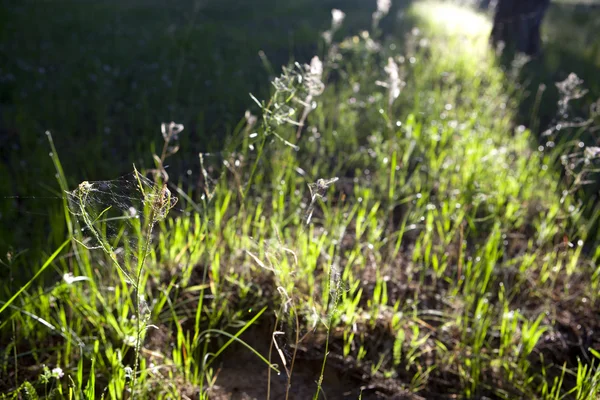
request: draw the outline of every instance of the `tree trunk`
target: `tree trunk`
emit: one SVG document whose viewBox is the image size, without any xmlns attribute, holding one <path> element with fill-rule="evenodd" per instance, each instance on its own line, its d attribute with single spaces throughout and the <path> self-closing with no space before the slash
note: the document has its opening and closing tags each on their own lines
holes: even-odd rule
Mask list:
<svg viewBox="0 0 600 400">
<path fill-rule="evenodd" d="M 523 52 L 529 55 L 534 55 L 538 53 L 541 47 L 540 34 L 540 27 L 544 16 L 551 0 L 498 0 L 495 11 L 493 28 L 491 34 L 491 42 L 496 47 L 502 42 L 505 49 L 513 51 Z"/>
</svg>

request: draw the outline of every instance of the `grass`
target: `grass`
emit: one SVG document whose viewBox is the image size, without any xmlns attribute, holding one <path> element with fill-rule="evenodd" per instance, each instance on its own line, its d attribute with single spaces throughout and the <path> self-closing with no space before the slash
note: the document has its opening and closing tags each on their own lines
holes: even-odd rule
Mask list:
<svg viewBox="0 0 600 400">
<path fill-rule="evenodd" d="M 578 148 L 592 127 L 551 136 L 555 146 L 540 146 L 537 133 L 517 124 L 523 92 L 513 79 L 519 71 L 505 71 L 487 47 L 488 20 L 470 10 L 445 3 L 414 3 L 386 37 L 378 26 L 326 44 L 310 36 L 317 59 L 285 68 L 269 89 L 254 90 L 252 98 L 224 91 L 219 95 L 250 108 L 241 123 L 216 113 L 222 125 L 230 124 L 230 134 L 219 152 L 201 153 L 187 178 L 179 178 L 177 158 L 196 158 L 194 123 L 186 123 L 191 111 L 178 107 L 171 118 L 186 125 L 177 135 L 162 133 L 167 145 L 138 149 L 157 156 L 143 164 L 143 172 L 111 181 L 88 180 L 78 186 L 68 183 L 80 157 L 82 174 L 101 160 L 87 152 L 70 158 L 71 143 L 49 141 L 62 199 L 51 211 L 48 255 L 31 264 L 25 257 L 9 256 L 3 261 L 20 286 L 2 284 L 6 300 L 0 307 L 0 390 L 4 398 L 66 397 L 71 398 L 229 398 L 240 391 L 257 398 L 491 398 L 590 399 L 598 396 L 598 341 L 593 334 L 599 327 L 597 206 L 592 198 L 581 195 L 580 167 L 564 170 L 559 162 L 566 153 L 581 158 L 587 179 L 594 176 L 597 160 Z M 153 104 L 131 117 L 115 119 L 149 136 L 161 125 Z M 122 114 L 105 111 L 107 95 L 119 99 L 117 82 L 94 103 L 80 102 L 105 118 Z M 76 139 L 80 117 L 64 120 L 56 116 L 67 138 Z M 179 99 L 192 95 L 195 85 L 181 85 L 172 95 Z M 142 11 L 131 2 L 132 11 L 115 14 L 143 18 Z M 170 193 L 181 201 L 166 214 Z M 40 106 L 16 102 L 23 114 Z M 96 134 L 86 146 L 103 148 Z M 17 274 L 34 264 L 37 275 Z M 54 251 L 69 237 L 69 251 Z M 132 145 L 148 146 L 131 133 Z M 31 161 L 47 150 L 33 151 Z M 231 82 L 231 90 L 247 86 Z M 116 147 L 126 155 L 130 146 Z M 65 77 L 65 86 L 78 82 Z M 350 12 L 345 23 L 353 26 Z"/>
</svg>

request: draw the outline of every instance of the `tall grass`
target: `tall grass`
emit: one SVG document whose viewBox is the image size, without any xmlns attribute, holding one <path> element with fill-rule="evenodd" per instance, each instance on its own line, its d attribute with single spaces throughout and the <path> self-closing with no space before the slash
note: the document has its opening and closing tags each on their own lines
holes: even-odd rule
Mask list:
<svg viewBox="0 0 600 400">
<path fill-rule="evenodd" d="M 0 308 L 2 337 L 10 337 L 1 362 L 6 397 L 23 395 L 126 398 L 225 397 L 248 378 L 265 398 L 336 398 L 341 392 L 361 399 L 377 392 L 433 398 L 591 398 L 597 394 L 597 342 L 591 333 L 597 325 L 598 253 L 594 253 L 593 221 L 582 218 L 583 207 L 562 178 L 559 153 L 539 148 L 533 132 L 514 123 L 520 92 L 487 46 L 488 20 L 468 10 L 443 3 L 417 3 L 406 15 L 416 26 L 401 38 L 385 37 L 379 29 L 388 8 L 380 1 L 369 30 L 335 41 L 342 14 L 334 11 L 332 25 L 311 64 L 291 63 L 272 82 L 269 96 L 250 95 L 248 110 L 221 153 L 200 153 L 198 170 L 191 172 L 197 184 L 187 187 L 166 169 L 166 154 L 177 158 L 175 137 L 163 126 L 164 151 L 155 156 L 154 183 L 146 182 L 145 173 L 134 171 L 134 191 L 141 200 L 140 218 L 120 220 L 112 231 L 107 206 L 90 209 L 89 196 L 102 189 L 97 182 L 83 183 L 69 195 L 72 212 L 64 213 L 71 237 L 79 242 L 69 254 L 52 254 L 41 269 L 52 267 L 63 279 L 53 285 L 27 285 Z M 119 197 L 127 179 L 106 182 Z M 349 384 L 335 383 L 342 371 L 354 377 Z M 31 364 L 46 364 L 48 369 L 26 369 Z M 167 216 L 175 195 L 181 202 Z M 66 179 L 58 166 L 61 187 Z"/>
</svg>

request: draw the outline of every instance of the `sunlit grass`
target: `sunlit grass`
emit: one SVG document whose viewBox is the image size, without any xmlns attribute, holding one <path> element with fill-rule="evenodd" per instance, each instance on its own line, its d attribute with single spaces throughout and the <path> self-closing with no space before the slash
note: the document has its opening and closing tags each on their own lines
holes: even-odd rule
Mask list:
<svg viewBox="0 0 600 400">
<path fill-rule="evenodd" d="M 490 20 L 487 16 L 468 7 L 463 7 L 451 2 L 422 1 L 415 4 L 412 8 L 414 12 L 422 17 L 427 26 L 428 30 L 432 33 L 439 30 L 440 32 L 452 37 L 464 37 L 471 40 L 471 46 L 476 47 L 481 46 L 483 41 L 488 39 L 492 26 Z M 466 46 L 462 51 L 468 50 Z"/>
</svg>

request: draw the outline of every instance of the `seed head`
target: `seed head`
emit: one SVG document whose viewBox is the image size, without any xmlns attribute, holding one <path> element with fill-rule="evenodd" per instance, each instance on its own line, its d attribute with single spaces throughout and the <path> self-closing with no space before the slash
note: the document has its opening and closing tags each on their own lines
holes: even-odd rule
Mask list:
<svg viewBox="0 0 600 400">
<path fill-rule="evenodd" d="M 334 31 L 338 29 L 342 24 L 345 17 L 346 16 L 344 12 L 338 9 L 332 9 L 331 14 L 332 12 L 332 30 Z"/>
<path fill-rule="evenodd" d="M 391 0 L 377 0 L 377 12 L 378 12 L 383 16 L 387 15 L 388 14 L 391 7 Z"/>
</svg>

